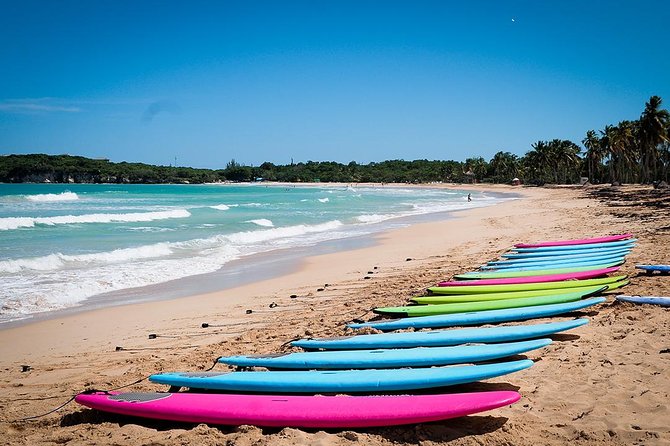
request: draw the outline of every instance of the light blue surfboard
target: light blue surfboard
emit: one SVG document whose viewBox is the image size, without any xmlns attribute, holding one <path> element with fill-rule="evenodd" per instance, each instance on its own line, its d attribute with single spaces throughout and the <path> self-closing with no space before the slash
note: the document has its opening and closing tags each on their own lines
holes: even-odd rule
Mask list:
<svg viewBox="0 0 670 446">
<path fill-rule="evenodd" d="M 528 248 L 511 248 L 510 251 L 521 252 L 533 252 L 566 251 L 586 251 L 607 248 L 625 246 L 623 247 L 629 246 L 635 243 L 638 239 L 633 238 L 630 239 L 612 242 L 595 243 L 579 245 L 572 245 L 552 246 Z"/>
<path fill-rule="evenodd" d="M 240 392 L 269 392 L 273 394 L 302 393 L 347 393 L 370 392 L 403 391 L 432 388 L 468 383 L 500 376 L 528 368 L 534 363 L 530 360 L 521 360 L 492 364 L 421 368 L 386 369 L 382 370 L 371 369 L 336 371 L 284 371 L 218 372 L 166 373 L 149 376 L 149 380 L 155 383 L 164 384 L 176 387 L 182 387 Z"/>
<path fill-rule="evenodd" d="M 576 252 L 563 251 L 531 253 L 522 253 L 510 252 L 502 254 L 501 257 L 508 259 L 521 259 L 544 258 L 573 258 L 590 256 L 605 255 L 620 254 L 625 255 L 631 252 L 631 248 L 613 248 L 609 249 L 603 249 L 585 252 L 583 251 L 574 251 Z"/>
<path fill-rule="evenodd" d="M 556 268 L 564 266 L 580 266 L 597 264 L 607 262 L 621 262 L 625 261 L 625 256 L 615 256 L 613 257 L 608 257 L 574 260 L 565 260 L 549 261 L 525 263 L 520 264 L 516 263 L 489 265 L 484 265 L 479 268 L 483 270 L 496 270 L 521 269 L 531 267 Z"/>
<path fill-rule="evenodd" d="M 343 369 L 363 369 L 417 367 L 424 367 L 472 363 L 492 360 L 519 354 L 544 347 L 551 343 L 551 339 L 539 339 L 535 340 L 507 343 L 456 346 L 450 347 L 424 347 L 405 349 L 384 349 L 304 352 L 281 354 L 229 356 L 219 358 L 218 362 L 233 366 L 244 367 L 264 367 L 270 369 L 289 369 L 293 370 L 326 369 L 334 370 Z"/>
<path fill-rule="evenodd" d="M 516 259 L 496 260 L 487 262 L 488 265 L 514 265 L 529 264 L 551 262 L 580 261 L 616 257 L 623 257 L 629 253 L 625 252 L 623 253 L 615 253 L 600 255 L 578 255 L 560 256 L 540 257 L 536 257 Z"/>
<path fill-rule="evenodd" d="M 670 297 L 654 296 L 635 296 L 619 295 L 615 298 L 620 301 L 638 304 L 649 304 L 662 306 L 666 307 L 670 306 Z"/>
<path fill-rule="evenodd" d="M 495 272 L 512 272 L 535 271 L 545 269 L 571 268 L 578 267 L 587 267 L 590 269 L 601 269 L 597 267 L 601 265 L 601 268 L 624 265 L 626 259 L 622 259 L 617 261 L 602 263 L 599 261 L 591 261 L 577 264 L 577 265 L 572 264 L 560 265 L 555 267 L 539 266 L 527 266 L 512 268 L 497 269 L 486 265 L 482 266 L 479 270 L 473 271 L 472 274 Z M 471 273 L 463 273 L 467 275 Z"/>
<path fill-rule="evenodd" d="M 588 319 L 581 318 L 573 320 L 540 324 L 482 328 L 470 328 L 416 332 L 410 332 L 375 334 L 328 338 L 305 339 L 293 341 L 291 345 L 307 349 L 343 350 L 358 349 L 403 348 L 444 346 L 457 345 L 468 343 L 483 343 L 506 342 L 543 337 L 562 331 L 578 327 L 588 323 Z"/>
<path fill-rule="evenodd" d="M 620 265 L 625 263 L 625 257 L 620 257 L 610 261 L 606 260 L 598 260 L 574 262 L 565 263 L 543 264 L 528 266 L 505 266 L 501 267 L 486 265 L 479 266 L 479 271 L 486 272 L 492 272 L 499 271 L 497 272 L 512 271 L 523 271 L 539 269 L 559 268 L 566 267 L 589 266 L 593 266 L 601 264 L 603 262 L 613 263 Z"/>
</svg>

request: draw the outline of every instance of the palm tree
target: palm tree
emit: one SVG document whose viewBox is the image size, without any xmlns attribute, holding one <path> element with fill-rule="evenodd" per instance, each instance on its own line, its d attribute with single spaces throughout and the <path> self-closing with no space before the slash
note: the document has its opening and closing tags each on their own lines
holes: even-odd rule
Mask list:
<svg viewBox="0 0 670 446">
<path fill-rule="evenodd" d="M 494 156 L 489 163 L 496 181 L 501 182 L 508 182 L 519 175 L 519 160 L 517 156 L 509 152 L 498 151 Z"/>
<path fill-rule="evenodd" d="M 526 153 L 521 162 L 526 174 L 526 179 L 533 183 L 542 184 L 548 181 L 551 181 L 550 167 L 552 163 L 552 158 L 549 145 L 544 141 L 538 141 L 530 146 L 534 149 Z"/>
<path fill-rule="evenodd" d="M 610 148 L 613 154 L 614 164 L 614 168 L 616 172 L 616 180 L 620 182 L 632 182 L 636 175 L 635 174 L 638 168 L 638 162 L 637 164 L 638 154 L 636 140 L 636 131 L 637 123 L 625 120 L 620 122 L 617 126 L 612 126 L 609 137 L 610 141 Z"/>
<path fill-rule="evenodd" d="M 604 157 L 604 153 L 600 139 L 594 129 L 586 132 L 586 136 L 582 141 L 582 143 L 587 150 L 586 152 L 586 156 L 589 181 L 596 184 L 601 178 L 597 173 Z"/>
<path fill-rule="evenodd" d="M 475 158 L 468 158 L 465 163 L 466 167 L 468 173 L 472 173 L 474 177 L 474 182 L 480 181 L 486 176 L 488 169 L 488 165 L 483 157 L 477 157 Z"/>
<path fill-rule="evenodd" d="M 670 123 L 670 113 L 666 110 L 660 110 L 662 99 L 657 96 L 652 96 L 645 105 L 645 109 L 642 114 L 639 121 L 639 133 L 641 157 L 641 173 L 640 182 L 647 183 L 657 178 L 658 174 L 658 165 L 659 153 L 658 146 L 662 143 L 668 141 L 668 127 Z"/>
<path fill-rule="evenodd" d="M 550 156 L 550 162 L 554 173 L 555 183 L 561 183 L 574 182 L 580 171 L 581 161 L 579 154 L 582 150 L 575 144 L 568 140 L 564 140 L 554 139 L 548 143 L 548 148 Z"/>
</svg>

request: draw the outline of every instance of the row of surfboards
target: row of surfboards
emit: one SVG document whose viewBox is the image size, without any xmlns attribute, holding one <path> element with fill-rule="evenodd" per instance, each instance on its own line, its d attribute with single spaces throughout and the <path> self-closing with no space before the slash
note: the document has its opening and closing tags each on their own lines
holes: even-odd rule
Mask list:
<svg viewBox="0 0 670 446">
<path fill-rule="evenodd" d="M 410 306 L 377 308 L 376 313 L 394 318 L 348 324 L 352 329 L 373 328 L 384 332 L 341 337 L 294 340 L 290 345 L 303 348 L 303 352 L 219 357 L 218 362 L 239 369 L 235 371 L 179 372 L 152 374 L 150 382 L 171 386 L 168 392 L 131 393 L 97 392 L 78 394 L 76 401 L 93 409 L 126 415 L 183 422 L 234 425 L 248 424 L 273 427 L 352 428 L 417 423 L 441 420 L 489 410 L 511 404 L 520 399 L 519 393 L 512 391 L 424 394 L 431 390 L 498 377 L 531 367 L 533 362 L 527 359 L 492 362 L 548 346 L 552 341 L 548 336 L 588 324 L 587 318 L 521 325 L 482 327 L 476 325 L 529 320 L 566 314 L 604 302 L 603 292 L 619 288 L 629 283 L 625 275 L 607 276 L 617 271 L 635 242 L 630 234 L 589 239 L 560 241 L 515 246 L 499 260 L 493 261 L 475 271 L 458 275 L 429 289 L 429 295 L 413 298 Z M 412 328 L 416 331 L 393 332 Z"/>
</svg>

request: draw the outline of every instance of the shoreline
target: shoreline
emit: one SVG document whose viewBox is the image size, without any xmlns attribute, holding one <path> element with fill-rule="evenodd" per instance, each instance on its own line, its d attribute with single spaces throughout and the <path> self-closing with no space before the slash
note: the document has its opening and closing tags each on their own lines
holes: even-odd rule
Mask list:
<svg viewBox="0 0 670 446">
<path fill-rule="evenodd" d="M 564 188 L 523 188 L 524 198 L 458 213 L 454 219 L 414 225 L 378 235 L 375 246 L 305 258 L 297 270 L 281 277 L 218 292 L 161 302 L 144 303 L 103 309 L 0 331 L 0 352 L 5 373 L 0 385 L 0 403 L 5 421 L 46 412 L 88 386 L 107 389 L 131 383 L 156 371 L 205 370 L 220 355 L 295 351 L 284 343 L 293 338 L 352 334 L 342 324 L 355 318 L 372 319 L 370 307 L 401 305 L 431 284 L 472 268 L 519 242 L 634 232 L 640 240 L 621 271 L 635 278 L 624 293 L 670 295 L 670 282 L 656 277 L 635 275 L 633 264 L 662 261 L 670 243 L 670 233 L 659 230 L 665 220 L 636 217 L 640 211 L 619 206 L 610 208 L 587 193 L 588 189 Z M 350 432 L 242 427 L 181 426 L 100 414 L 72 404 L 36 423 L 11 424 L 6 440 L 10 444 L 151 444 L 170 446 L 193 443 L 280 445 L 300 444 L 398 446 L 450 441 L 454 445 L 511 444 L 523 445 L 579 443 L 605 445 L 670 442 L 670 430 L 664 422 L 670 414 L 667 402 L 670 386 L 664 374 L 670 356 L 658 353 L 667 348 L 667 333 L 670 329 L 670 310 L 608 302 L 586 313 L 591 323 L 567 334 L 555 336 L 553 345 L 527 355 L 536 364 L 527 371 L 447 391 L 518 389 L 522 396 L 520 403 L 490 412 L 443 422 Z M 143 380 L 125 391 L 166 390 Z M 22 374 L 20 365 L 30 365 L 32 369 Z"/>
</svg>

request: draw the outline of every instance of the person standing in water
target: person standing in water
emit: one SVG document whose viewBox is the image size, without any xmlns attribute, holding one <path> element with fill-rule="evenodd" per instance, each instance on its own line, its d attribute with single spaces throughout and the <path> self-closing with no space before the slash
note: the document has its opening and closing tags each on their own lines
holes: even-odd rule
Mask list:
<svg viewBox="0 0 670 446">
<path fill-rule="evenodd" d="M 470 202 L 472 201 L 470 192 L 467 197 L 467 201 Z"/>
</svg>

